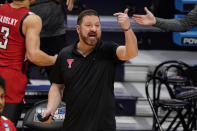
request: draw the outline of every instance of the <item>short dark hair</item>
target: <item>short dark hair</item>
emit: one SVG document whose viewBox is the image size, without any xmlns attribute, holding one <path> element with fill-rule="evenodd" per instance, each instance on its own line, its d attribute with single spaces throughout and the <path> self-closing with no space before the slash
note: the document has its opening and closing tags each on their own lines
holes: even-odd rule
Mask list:
<svg viewBox="0 0 197 131">
<path fill-rule="evenodd" d="M 83 17 L 87 16 L 91 16 L 91 15 L 96 16 L 100 17 L 99 16 L 98 12 L 92 9 L 88 9 L 83 11 L 79 14 L 77 21 L 77 25 L 80 25 L 82 23 Z"/>
<path fill-rule="evenodd" d="M 5 92 L 5 81 L 0 75 L 0 88 L 2 88 Z"/>
</svg>

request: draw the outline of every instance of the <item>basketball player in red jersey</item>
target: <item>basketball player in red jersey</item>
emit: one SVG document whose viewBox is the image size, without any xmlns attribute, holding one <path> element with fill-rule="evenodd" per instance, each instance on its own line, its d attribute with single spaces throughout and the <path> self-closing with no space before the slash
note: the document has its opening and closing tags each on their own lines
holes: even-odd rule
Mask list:
<svg viewBox="0 0 197 131">
<path fill-rule="evenodd" d="M 0 131 L 16 131 L 16 129 L 14 125 L 10 120 L 3 116 L 2 117 L 2 112 L 4 108 L 5 102 L 4 95 L 5 97 L 5 83 L 4 79 L 0 76 Z"/>
<path fill-rule="evenodd" d="M 10 119 L 16 124 L 16 123 L 21 111 L 20 106 L 23 100 L 25 89 L 27 82 L 27 78 L 22 72 L 22 68 L 24 61 L 26 55 L 28 60 L 35 64 L 39 66 L 49 66 L 54 64 L 56 60 L 57 56 L 50 56 L 40 50 L 40 39 L 39 35 L 42 27 L 42 22 L 40 17 L 30 12 L 29 8 L 30 4 L 34 4 L 35 0 L 15 0 L 11 3 L 4 4 L 0 6 L 0 75 L 5 79 L 6 83 L 5 108 L 3 114 Z"/>
</svg>

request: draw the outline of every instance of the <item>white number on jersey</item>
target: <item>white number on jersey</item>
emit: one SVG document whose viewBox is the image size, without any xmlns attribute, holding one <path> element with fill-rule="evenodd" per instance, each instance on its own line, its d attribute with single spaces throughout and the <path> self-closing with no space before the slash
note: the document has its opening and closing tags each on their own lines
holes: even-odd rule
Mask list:
<svg viewBox="0 0 197 131">
<path fill-rule="evenodd" d="M 3 35 L 4 43 L 1 41 L 0 42 L 0 48 L 5 49 L 7 48 L 8 40 L 9 32 L 9 28 L 2 26 L 1 31 L 1 33 L 5 33 L 4 37 Z"/>
</svg>

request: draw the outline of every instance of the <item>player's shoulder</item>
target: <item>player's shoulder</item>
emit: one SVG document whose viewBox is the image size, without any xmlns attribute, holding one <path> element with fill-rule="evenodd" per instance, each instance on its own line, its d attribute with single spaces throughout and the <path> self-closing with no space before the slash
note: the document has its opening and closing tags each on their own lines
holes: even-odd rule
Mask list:
<svg viewBox="0 0 197 131">
<path fill-rule="evenodd" d="M 28 14 L 27 19 L 30 20 L 35 20 L 33 21 L 37 20 L 41 20 L 40 16 L 32 12 L 28 12 Z"/>
<path fill-rule="evenodd" d="M 35 13 L 34 13 L 30 11 L 29 13 L 28 11 L 28 15 L 35 15 Z"/>
<path fill-rule="evenodd" d="M 39 16 L 32 12 L 28 12 L 28 14 L 26 18 L 24 19 L 24 23 L 31 25 L 31 24 L 35 24 L 42 23 L 42 21 L 40 17 L 41 16 Z"/>
</svg>

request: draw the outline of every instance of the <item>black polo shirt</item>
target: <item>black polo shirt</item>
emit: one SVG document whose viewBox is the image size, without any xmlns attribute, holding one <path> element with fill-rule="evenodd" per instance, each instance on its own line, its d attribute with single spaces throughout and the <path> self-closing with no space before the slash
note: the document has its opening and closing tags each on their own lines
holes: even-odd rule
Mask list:
<svg viewBox="0 0 197 131">
<path fill-rule="evenodd" d="M 105 42 L 99 41 L 95 48 L 88 56 L 84 57 L 76 50 L 77 43 L 69 46 L 63 49 L 60 53 L 57 59 L 52 75 L 52 83 L 65 84 L 64 94 L 63 99 L 66 103 L 66 114 L 64 123 L 63 130 L 68 131 L 106 131 L 115 131 L 116 126 L 115 121 L 115 112 L 114 89 L 114 81 L 116 66 L 122 62 L 118 60 L 116 54 L 116 50 L 119 45 L 112 42 Z"/>
</svg>

